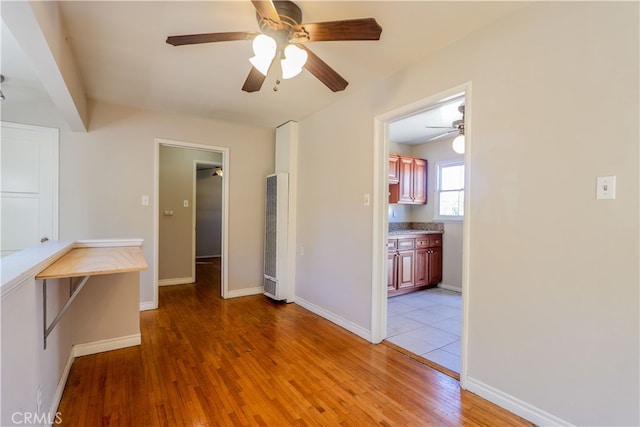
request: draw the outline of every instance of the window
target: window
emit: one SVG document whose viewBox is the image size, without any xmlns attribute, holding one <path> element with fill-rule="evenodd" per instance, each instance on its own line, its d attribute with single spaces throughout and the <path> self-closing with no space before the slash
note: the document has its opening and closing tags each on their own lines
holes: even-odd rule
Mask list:
<svg viewBox="0 0 640 427">
<path fill-rule="evenodd" d="M 451 162 L 447 163 L 437 164 L 437 168 L 436 209 L 438 218 L 446 220 L 462 220 L 464 215 L 464 193 L 465 171 L 463 162 Z"/>
</svg>

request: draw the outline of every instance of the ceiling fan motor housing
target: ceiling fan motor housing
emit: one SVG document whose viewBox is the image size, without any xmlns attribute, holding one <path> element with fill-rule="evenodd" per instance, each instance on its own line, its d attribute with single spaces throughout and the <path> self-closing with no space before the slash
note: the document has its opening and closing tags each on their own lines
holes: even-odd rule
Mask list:
<svg viewBox="0 0 640 427">
<path fill-rule="evenodd" d="M 302 11 L 297 5 L 290 1 L 279 1 L 275 0 L 273 3 L 282 23 L 283 28 L 279 28 L 278 24 L 267 18 L 263 18 L 256 12 L 256 17 L 260 29 L 263 33 L 268 35 L 275 39 L 279 47 L 281 48 L 289 43 L 292 28 L 302 22 Z"/>
</svg>

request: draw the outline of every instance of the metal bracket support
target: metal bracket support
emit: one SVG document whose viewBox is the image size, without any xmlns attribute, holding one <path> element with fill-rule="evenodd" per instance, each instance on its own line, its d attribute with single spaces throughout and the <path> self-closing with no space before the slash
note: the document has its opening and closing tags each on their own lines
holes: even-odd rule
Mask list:
<svg viewBox="0 0 640 427">
<path fill-rule="evenodd" d="M 64 314 L 68 309 L 73 301 L 77 296 L 91 276 L 84 276 L 75 288 L 71 292 L 69 299 L 67 300 L 50 325 L 47 325 L 47 293 L 46 278 L 43 282 L 43 321 L 44 343 L 44 348 L 46 351 L 47 338 L 53 330 Z"/>
</svg>

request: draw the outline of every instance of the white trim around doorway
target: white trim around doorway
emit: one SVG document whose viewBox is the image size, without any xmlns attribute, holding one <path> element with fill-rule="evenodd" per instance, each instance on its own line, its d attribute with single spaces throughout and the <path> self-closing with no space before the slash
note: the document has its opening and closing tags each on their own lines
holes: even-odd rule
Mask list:
<svg viewBox="0 0 640 427">
<path fill-rule="evenodd" d="M 222 201 L 223 205 L 222 218 L 222 259 L 221 268 L 222 272 L 221 283 L 221 293 L 223 298 L 229 298 L 228 281 L 228 251 L 229 241 L 228 234 L 229 194 L 229 148 L 225 147 L 192 143 L 179 141 L 156 138 L 154 142 L 154 213 L 154 270 L 153 275 L 154 285 L 153 302 L 154 308 L 158 308 L 158 288 L 159 284 L 158 273 L 159 269 L 158 265 L 159 255 L 159 222 L 158 217 L 159 209 L 159 170 L 160 146 L 167 146 L 179 148 L 200 150 L 204 151 L 217 152 L 222 154 L 222 168 L 224 171 L 226 179 L 223 180 Z"/>
<path fill-rule="evenodd" d="M 387 274 L 386 270 L 388 227 L 388 194 L 387 179 L 389 147 L 388 138 L 389 123 L 422 111 L 445 98 L 461 93 L 465 93 L 465 148 L 464 161 L 466 166 L 465 181 L 465 219 L 463 227 L 462 315 L 461 358 L 460 383 L 462 388 L 466 388 L 467 378 L 467 340 L 469 303 L 467 297 L 469 289 L 469 253 L 471 214 L 469 203 L 471 166 L 470 161 L 470 143 L 472 139 L 471 124 L 472 110 L 471 81 L 374 117 L 374 130 L 373 223 L 372 265 L 372 300 L 371 341 L 378 344 L 386 338 L 387 330 Z"/>
</svg>

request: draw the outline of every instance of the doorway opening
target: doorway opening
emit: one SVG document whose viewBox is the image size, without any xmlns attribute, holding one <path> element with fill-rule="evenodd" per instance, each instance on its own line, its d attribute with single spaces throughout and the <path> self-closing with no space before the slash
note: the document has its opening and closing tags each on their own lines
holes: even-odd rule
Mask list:
<svg viewBox="0 0 640 427">
<path fill-rule="evenodd" d="M 378 196 L 374 208 L 374 219 L 372 341 L 386 343 L 459 379 L 463 388 L 466 369 L 467 294 L 468 290 L 468 216 L 454 218 L 445 214 L 458 211 L 449 207 L 449 211 L 437 209 L 439 202 L 452 198 L 452 194 L 441 194 L 437 179 L 443 179 L 439 169 L 454 161 L 469 170 L 468 157 L 471 103 L 470 82 L 376 117 L 375 122 L 374 154 L 375 168 L 374 194 Z M 388 233 L 390 229 L 410 229 L 415 226 L 422 230 L 444 231 L 442 250 L 443 271 L 437 287 L 423 286 L 391 292 L 388 241 L 397 235 Z M 406 205 L 389 202 L 389 175 L 390 153 L 427 160 L 427 204 Z M 453 153 L 452 142 L 459 132 L 452 125 L 460 116 L 447 123 L 445 118 L 464 104 L 465 146 L 465 154 Z M 417 120 L 421 136 L 398 138 L 397 127 Z M 459 194 L 460 206 L 468 213 L 468 190 L 469 174 L 464 172 Z M 403 268 L 413 268 L 406 257 Z M 440 122 L 434 120 L 434 114 L 441 118 Z M 404 294 L 408 290 L 416 291 Z M 427 126 L 433 127 L 425 131 Z"/>
<path fill-rule="evenodd" d="M 195 250 L 195 283 L 200 284 L 209 284 L 217 287 L 221 286 L 219 274 L 222 255 L 222 201 L 223 171 L 221 162 L 194 160 L 194 207 L 193 212 L 194 216 Z"/>
<path fill-rule="evenodd" d="M 220 295 L 224 299 L 228 292 L 228 248 L 229 148 L 160 139 L 155 140 L 155 215 L 154 281 L 154 306 L 158 306 L 158 286 L 195 283 L 197 271 L 196 266 L 198 249 L 202 258 L 215 260 L 216 267 L 215 271 L 219 271 Z M 204 181 L 208 181 L 204 193 L 209 194 L 198 203 L 198 176 Z M 202 211 L 203 222 L 199 227 L 197 213 L 199 204 Z M 199 239 L 201 247 L 196 247 Z M 210 220 L 206 218 L 207 214 L 211 216 Z"/>
</svg>

